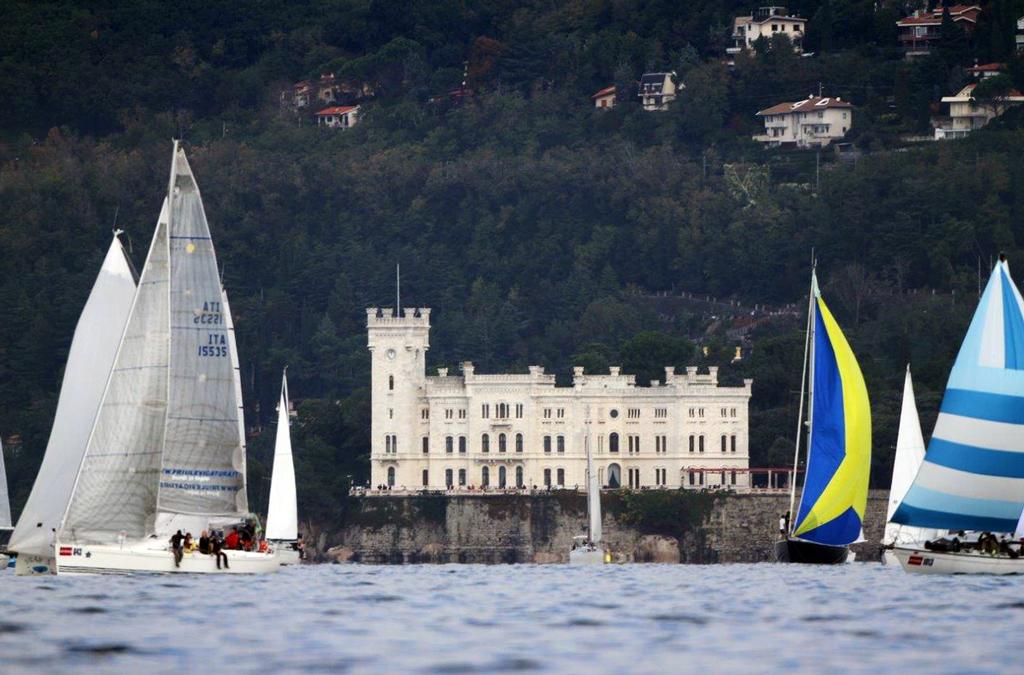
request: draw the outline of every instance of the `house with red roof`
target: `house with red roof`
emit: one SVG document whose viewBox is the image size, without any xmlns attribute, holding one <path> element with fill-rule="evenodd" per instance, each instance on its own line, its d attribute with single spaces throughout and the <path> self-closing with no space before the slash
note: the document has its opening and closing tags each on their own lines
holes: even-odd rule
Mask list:
<svg viewBox="0 0 1024 675">
<path fill-rule="evenodd" d="M 600 90 L 591 96 L 594 103 L 595 108 L 600 109 L 609 109 L 615 106 L 616 98 L 616 85 L 611 85 Z"/>
<path fill-rule="evenodd" d="M 772 146 L 793 145 L 800 147 L 821 147 L 829 145 L 834 140 L 840 139 L 852 128 L 853 116 L 853 104 L 838 97 L 811 96 L 800 101 L 780 103 L 758 112 L 757 116 L 763 119 L 766 133 L 753 136 L 753 140 L 765 143 Z"/>
<path fill-rule="evenodd" d="M 964 87 L 955 95 L 941 98 L 942 103 L 949 106 L 949 117 L 936 124 L 934 132 L 936 140 L 963 138 L 972 132 L 985 126 L 993 119 L 1001 115 L 1011 107 L 1024 103 L 1024 95 L 1015 89 L 1011 89 L 1004 95 L 987 100 L 979 100 L 973 95 L 978 83 L 970 83 Z"/>
<path fill-rule="evenodd" d="M 898 38 L 907 58 L 927 55 L 935 48 L 941 37 L 941 28 L 944 9 L 941 5 L 931 10 L 917 10 L 911 15 L 897 21 Z M 973 32 L 983 11 L 980 5 L 957 4 L 949 7 L 950 16 L 955 25 L 959 26 L 968 36 Z"/>
<path fill-rule="evenodd" d="M 346 129 L 355 126 L 358 121 L 360 106 L 332 106 L 318 111 L 314 115 L 317 126 Z"/>
</svg>

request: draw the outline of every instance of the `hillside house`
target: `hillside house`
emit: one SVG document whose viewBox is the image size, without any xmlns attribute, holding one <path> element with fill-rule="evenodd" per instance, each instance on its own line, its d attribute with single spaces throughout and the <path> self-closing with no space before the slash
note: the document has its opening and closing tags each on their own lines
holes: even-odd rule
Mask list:
<svg viewBox="0 0 1024 675">
<path fill-rule="evenodd" d="M 976 80 L 980 80 L 998 75 L 1006 72 L 1008 64 L 996 62 L 978 65 L 976 61 L 974 66 L 968 69 L 968 73 Z"/>
<path fill-rule="evenodd" d="M 777 34 L 782 34 L 789 38 L 796 52 L 802 53 L 802 42 L 805 32 L 806 19 L 793 15 L 789 15 L 786 7 L 776 6 L 767 6 L 756 9 L 750 16 L 735 16 L 732 36 L 733 46 L 726 49 L 727 53 L 731 55 L 753 50 L 755 42 L 760 38 L 770 39 Z"/>
<path fill-rule="evenodd" d="M 637 95 L 640 98 L 645 111 L 663 111 L 668 109 L 668 104 L 676 98 L 677 92 L 677 86 L 674 80 L 676 73 L 672 72 L 643 73 L 640 81 Z M 684 85 L 680 84 L 679 89 Z"/>
<path fill-rule="evenodd" d="M 898 39 L 907 58 L 927 55 L 935 48 L 941 37 L 941 29 L 943 14 L 941 5 L 932 10 L 918 10 L 909 16 L 897 21 Z M 958 4 L 949 7 L 950 16 L 954 23 L 969 35 L 974 31 L 982 10 L 979 5 Z"/>
<path fill-rule="evenodd" d="M 316 125 L 325 127 L 345 129 L 350 128 L 356 125 L 358 121 L 359 111 L 359 106 L 333 106 L 321 110 L 315 113 Z"/>
<path fill-rule="evenodd" d="M 616 98 L 616 88 L 614 84 L 613 86 L 605 87 L 597 92 L 591 97 L 594 102 L 595 109 L 609 109 L 614 107 Z"/>
<path fill-rule="evenodd" d="M 758 112 L 757 116 L 763 118 L 766 133 L 754 136 L 753 140 L 765 143 L 772 146 L 793 145 L 800 147 L 827 146 L 833 141 L 841 138 L 852 128 L 853 116 L 853 105 L 837 97 L 810 96 L 806 99 L 796 102 L 781 103 Z"/>
<path fill-rule="evenodd" d="M 944 119 L 935 127 L 934 136 L 935 140 L 963 138 L 975 130 L 983 127 L 993 119 L 1001 115 L 1009 108 L 1024 102 L 1024 95 L 1014 89 L 1005 96 L 991 101 L 979 101 L 972 96 L 977 83 L 971 83 L 962 88 L 956 95 L 944 97 L 940 100 L 949 106 L 949 117 Z"/>
<path fill-rule="evenodd" d="M 289 88 L 281 92 L 280 98 L 282 106 L 290 107 L 297 110 L 309 107 L 314 97 L 314 85 L 308 81 L 300 81 Z"/>
</svg>

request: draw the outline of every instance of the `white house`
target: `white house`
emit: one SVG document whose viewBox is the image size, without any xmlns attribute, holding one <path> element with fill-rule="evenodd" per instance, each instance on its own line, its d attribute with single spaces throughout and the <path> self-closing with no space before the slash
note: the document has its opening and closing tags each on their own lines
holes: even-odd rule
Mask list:
<svg viewBox="0 0 1024 675">
<path fill-rule="evenodd" d="M 752 50 L 755 42 L 762 37 L 769 40 L 775 35 L 780 34 L 787 36 L 796 52 L 802 52 L 802 42 L 805 32 L 806 20 L 798 16 L 788 14 L 786 7 L 774 6 L 767 6 L 756 9 L 752 15 L 735 17 L 732 37 L 734 45 L 726 49 L 727 53 L 733 55 L 745 50 Z"/>
<path fill-rule="evenodd" d="M 317 125 L 331 128 L 339 128 L 346 129 L 354 126 L 358 123 L 359 110 L 359 106 L 331 106 L 315 113 L 315 117 Z"/>
<path fill-rule="evenodd" d="M 773 145 L 794 144 L 799 147 L 826 146 L 834 140 L 842 138 L 853 125 L 853 105 L 837 97 L 810 96 L 802 101 L 781 103 L 758 112 L 757 115 L 763 119 L 766 133 L 753 136 L 754 140 Z"/>
<path fill-rule="evenodd" d="M 1001 115 L 1009 108 L 1024 102 L 1024 95 L 1014 89 L 1005 96 L 994 100 L 982 102 L 975 99 L 973 93 L 978 83 L 971 83 L 962 88 L 956 95 L 941 98 L 942 104 L 948 104 L 950 116 L 935 128 L 935 140 L 962 138 L 975 130 L 983 127 L 993 119 Z"/>
<path fill-rule="evenodd" d="M 609 109 L 615 106 L 616 98 L 616 85 L 611 85 L 600 90 L 591 97 L 594 102 L 595 108 L 602 109 Z"/>
<path fill-rule="evenodd" d="M 641 100 L 644 111 L 663 111 L 668 109 L 668 104 L 677 97 L 677 86 L 674 79 L 677 74 L 674 72 L 643 73 L 640 81 L 637 95 Z M 684 87 L 680 83 L 679 88 Z"/>
<path fill-rule="evenodd" d="M 748 410 L 752 379 L 735 388 L 719 385 L 716 367 L 703 374 L 691 366 L 682 374 L 667 366 L 664 381 L 636 387 L 635 378 L 613 366 L 608 374 L 588 374 L 575 367 L 572 386 L 556 387 L 555 376 L 534 365 L 523 374 L 477 374 L 471 362 L 462 363 L 460 376 L 439 367 L 437 376 L 427 376 L 424 357 L 429 347 L 430 308 L 385 309 L 369 308 L 367 312 L 368 347 L 371 353 L 371 483 L 400 489 L 491 488 L 581 486 L 586 485 L 586 446 L 592 451 L 601 484 L 612 487 L 749 487 Z"/>
</svg>

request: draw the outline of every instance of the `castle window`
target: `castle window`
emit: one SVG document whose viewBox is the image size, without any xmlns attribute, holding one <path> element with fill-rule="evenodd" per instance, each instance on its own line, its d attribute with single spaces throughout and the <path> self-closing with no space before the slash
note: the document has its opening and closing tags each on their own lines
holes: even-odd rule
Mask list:
<svg viewBox="0 0 1024 675">
<path fill-rule="evenodd" d="M 386 434 L 385 439 L 385 453 L 390 455 L 391 451 L 391 436 Z"/>
<path fill-rule="evenodd" d="M 506 433 L 500 433 L 498 439 L 498 449 L 499 453 L 505 453 L 507 449 L 506 444 Z"/>
<path fill-rule="evenodd" d="M 389 408 L 388 412 L 389 416 L 389 419 L 393 419 L 394 414 L 393 416 L 394 411 L 393 408 Z"/>
<path fill-rule="evenodd" d="M 632 419 L 640 419 L 640 408 L 629 408 L 627 411 L 627 418 Z"/>
<path fill-rule="evenodd" d="M 393 488 L 395 485 L 395 467 L 388 467 L 387 474 L 387 484 L 389 488 Z"/>
<path fill-rule="evenodd" d="M 459 487 L 465 487 L 467 482 L 467 476 L 466 469 L 459 469 L 458 475 L 459 481 Z"/>
<path fill-rule="evenodd" d="M 616 463 L 611 463 L 608 468 L 608 480 L 607 484 L 609 488 L 616 489 L 621 486 L 621 469 L 620 465 Z"/>
<path fill-rule="evenodd" d="M 612 409 L 609 414 L 612 419 L 613 419 L 617 418 L 619 414 L 617 409 Z"/>
<path fill-rule="evenodd" d="M 564 436 L 560 435 L 557 438 L 557 453 L 565 453 L 565 440 Z"/>
<path fill-rule="evenodd" d="M 429 454 L 429 436 L 422 436 L 422 454 Z"/>
<path fill-rule="evenodd" d="M 445 412 L 445 419 L 449 420 L 453 418 L 453 409 L 446 409 Z"/>
<path fill-rule="evenodd" d="M 422 487 L 429 487 L 429 471 L 426 469 L 422 469 Z"/>
<path fill-rule="evenodd" d="M 699 438 L 699 453 L 703 453 L 705 450 L 705 437 L 706 436 L 702 435 Z"/>
<path fill-rule="evenodd" d="M 723 417 L 723 418 L 727 416 L 727 408 L 721 408 L 720 411 L 720 416 Z"/>
<path fill-rule="evenodd" d="M 421 411 L 421 419 L 424 420 L 428 420 L 429 418 L 429 408 L 423 408 Z"/>
<path fill-rule="evenodd" d="M 445 470 L 445 484 L 447 488 L 453 487 L 453 470 L 449 468 Z"/>
<path fill-rule="evenodd" d="M 524 472 L 522 466 L 516 466 L 516 488 L 524 488 Z"/>
<path fill-rule="evenodd" d="M 490 408 L 489 404 L 482 404 L 481 413 L 482 418 L 486 419 L 489 418 Z"/>
<path fill-rule="evenodd" d="M 489 445 L 489 434 L 483 433 L 481 439 L 481 451 L 484 453 L 488 453 L 490 448 Z"/>
<path fill-rule="evenodd" d="M 550 488 L 552 484 L 551 481 L 551 468 L 545 468 L 543 472 L 544 484 L 545 488 Z"/>
<path fill-rule="evenodd" d="M 508 405 L 504 403 L 500 403 L 496 405 L 496 417 L 500 419 L 504 419 L 508 418 Z"/>
<path fill-rule="evenodd" d="M 558 408 L 556 412 L 557 418 L 561 419 L 564 418 L 565 414 L 565 409 L 563 408 Z"/>
<path fill-rule="evenodd" d="M 565 483 L 565 471 L 563 468 L 559 468 L 556 473 L 557 479 L 557 485 L 560 487 L 564 487 Z"/>
<path fill-rule="evenodd" d="M 523 436 L 521 433 L 517 433 L 515 439 L 515 452 L 519 453 L 523 453 Z"/>
<path fill-rule="evenodd" d="M 507 487 L 507 471 L 505 466 L 499 466 L 498 473 L 498 481 L 499 483 L 498 487 L 503 489 Z"/>
<path fill-rule="evenodd" d="M 485 488 L 489 486 L 489 467 L 485 466 L 481 470 L 481 486 Z"/>
<path fill-rule="evenodd" d="M 466 419 L 466 411 L 465 409 L 461 409 L 457 412 L 459 413 L 458 415 L 459 419 Z"/>
<path fill-rule="evenodd" d="M 545 435 L 543 438 L 543 449 L 545 453 L 551 453 L 551 436 Z"/>
<path fill-rule="evenodd" d="M 732 435 L 730 440 L 731 444 L 731 452 L 734 453 L 737 451 L 737 439 L 736 435 Z"/>
<path fill-rule="evenodd" d="M 727 436 L 722 434 L 721 439 L 721 452 L 724 453 L 727 451 Z"/>
<path fill-rule="evenodd" d="M 730 472 L 731 474 L 730 480 L 732 485 L 736 485 L 737 472 L 735 470 Z"/>
<path fill-rule="evenodd" d="M 688 474 L 688 479 L 689 485 L 694 486 L 696 485 L 696 476 L 694 471 L 689 471 Z"/>
<path fill-rule="evenodd" d="M 689 452 L 692 453 L 695 451 L 695 436 L 690 434 L 689 439 Z"/>
<path fill-rule="evenodd" d="M 731 408 L 730 411 L 730 417 L 731 417 L 735 418 L 737 415 L 737 409 L 735 408 Z"/>
<path fill-rule="evenodd" d="M 393 375 L 389 375 L 389 390 L 394 390 L 394 377 Z"/>
<path fill-rule="evenodd" d="M 698 411 L 698 416 L 701 418 L 705 417 L 704 416 L 704 412 L 705 412 L 704 408 L 699 408 Z"/>
<path fill-rule="evenodd" d="M 521 419 L 523 418 L 524 408 L 523 404 L 516 404 L 515 408 L 516 414 L 516 418 Z"/>
<path fill-rule="evenodd" d="M 467 442 L 465 436 L 460 436 L 458 441 L 459 449 L 459 454 L 465 454 L 467 450 Z"/>
<path fill-rule="evenodd" d="M 695 408 L 689 408 L 688 412 L 688 416 L 691 418 L 695 417 Z"/>
<path fill-rule="evenodd" d="M 550 419 L 552 415 L 552 409 L 550 408 L 544 408 L 543 411 L 543 418 L 546 419 Z"/>
<path fill-rule="evenodd" d="M 618 433 L 614 432 L 609 435 L 609 453 L 619 453 L 619 437 Z"/>
<path fill-rule="evenodd" d="M 656 408 L 654 412 L 654 416 L 658 419 L 662 419 L 667 418 L 667 414 L 668 412 L 667 408 Z"/>
<path fill-rule="evenodd" d="M 449 454 L 453 453 L 454 447 L 454 440 L 453 436 L 446 436 L 445 441 L 445 451 Z"/>
</svg>

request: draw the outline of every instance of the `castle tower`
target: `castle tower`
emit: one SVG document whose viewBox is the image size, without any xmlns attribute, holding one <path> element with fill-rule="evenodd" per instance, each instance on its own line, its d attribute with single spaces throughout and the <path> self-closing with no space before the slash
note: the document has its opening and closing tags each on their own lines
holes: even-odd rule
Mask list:
<svg viewBox="0 0 1024 675">
<path fill-rule="evenodd" d="M 425 396 L 426 371 L 425 366 L 425 354 L 429 348 L 430 308 L 406 308 L 399 310 L 372 307 L 367 309 L 368 347 L 371 353 L 371 486 L 389 484 L 389 473 L 395 486 L 415 486 L 419 484 L 416 469 L 408 460 L 421 453 L 417 431 L 419 422 L 421 397 Z"/>
</svg>

